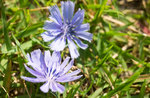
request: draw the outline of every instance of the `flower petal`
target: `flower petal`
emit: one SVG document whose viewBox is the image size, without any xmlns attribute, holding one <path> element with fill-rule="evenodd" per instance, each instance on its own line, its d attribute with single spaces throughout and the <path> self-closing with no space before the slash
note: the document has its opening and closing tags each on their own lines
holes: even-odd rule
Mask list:
<svg viewBox="0 0 150 98">
<path fill-rule="evenodd" d="M 61 26 L 55 23 L 56 22 L 46 21 L 44 25 L 43 29 L 49 31 L 60 31 L 61 27 Z"/>
<path fill-rule="evenodd" d="M 51 54 L 49 50 L 48 50 L 44 52 L 44 60 L 47 67 L 50 67 L 52 62 L 52 59 Z"/>
<path fill-rule="evenodd" d="M 82 77 L 82 75 L 77 76 L 67 77 L 65 77 L 61 78 L 61 77 L 56 80 L 58 82 L 68 82 L 76 80 Z"/>
<path fill-rule="evenodd" d="M 50 82 L 50 88 L 52 92 L 57 92 L 57 90 L 55 86 L 54 87 L 54 82 L 52 82 L 54 81 Z"/>
<path fill-rule="evenodd" d="M 84 19 L 84 10 L 80 10 L 80 8 L 75 14 L 72 20 L 72 25 L 78 26 L 81 25 Z"/>
<path fill-rule="evenodd" d="M 85 23 L 87 24 L 83 24 L 79 26 L 74 29 L 76 31 L 88 31 L 90 27 L 89 24 L 90 23 Z"/>
<path fill-rule="evenodd" d="M 60 93 L 63 93 L 65 89 L 66 88 L 62 85 L 56 82 L 54 82 L 54 86 L 56 90 Z"/>
<path fill-rule="evenodd" d="M 81 70 L 79 69 L 70 73 L 68 73 L 57 78 L 56 81 L 59 82 L 59 80 L 62 80 L 67 78 L 70 77 L 74 76 L 81 72 Z"/>
<path fill-rule="evenodd" d="M 69 63 L 64 69 L 62 74 L 60 75 L 63 75 L 67 73 L 71 68 L 73 66 L 74 60 L 73 58 Z"/>
<path fill-rule="evenodd" d="M 66 66 L 69 61 L 70 57 L 66 57 L 66 58 L 60 66 L 62 70 L 63 70 L 65 66 Z"/>
<path fill-rule="evenodd" d="M 27 81 L 35 83 L 38 83 L 47 81 L 47 79 L 43 78 L 33 78 L 29 77 L 21 76 L 21 78 Z"/>
<path fill-rule="evenodd" d="M 56 36 L 50 34 L 47 32 L 45 32 L 41 34 L 42 37 L 45 42 L 47 42 L 53 40 Z"/>
<path fill-rule="evenodd" d="M 79 69 L 78 69 L 74 71 L 65 75 L 64 76 L 68 76 L 68 77 L 76 75 L 82 71 Z M 63 76 L 62 76 L 62 77 L 63 77 Z"/>
<path fill-rule="evenodd" d="M 58 63 L 56 62 L 52 62 L 52 64 L 50 68 L 48 70 L 47 76 L 48 75 L 50 79 L 54 76 L 55 72 L 56 72 L 57 66 Z"/>
<path fill-rule="evenodd" d="M 31 62 L 32 64 L 32 60 L 31 57 L 29 53 L 27 53 L 27 56 L 26 54 L 28 61 L 29 64 Z"/>
<path fill-rule="evenodd" d="M 65 48 L 66 42 L 65 38 L 63 36 L 63 39 L 60 35 L 60 37 L 57 37 L 50 45 L 51 49 L 57 51 L 61 51 Z"/>
<path fill-rule="evenodd" d="M 79 55 L 77 48 L 75 44 L 71 39 L 69 36 L 67 40 L 68 40 L 68 45 L 71 57 L 73 58 L 77 58 Z"/>
<path fill-rule="evenodd" d="M 81 40 L 75 37 L 73 37 L 73 38 L 76 43 L 80 48 L 85 49 L 89 46 L 88 45 L 83 43 L 82 42 Z"/>
<path fill-rule="evenodd" d="M 58 62 L 60 65 L 61 61 L 61 55 L 59 51 L 54 51 L 52 55 L 52 58 L 53 62 Z"/>
<path fill-rule="evenodd" d="M 94 35 L 88 32 L 80 31 L 82 32 L 77 32 L 74 34 L 78 37 L 80 37 L 80 38 L 88 41 L 91 42 L 93 36 Z"/>
<path fill-rule="evenodd" d="M 45 93 L 47 93 L 49 91 L 50 85 L 48 81 L 47 82 L 43 84 L 40 88 L 41 91 Z"/>
<path fill-rule="evenodd" d="M 63 75 L 64 73 L 64 69 L 68 63 L 68 62 L 70 58 L 71 57 L 68 57 L 63 61 L 64 62 L 57 67 L 57 71 L 56 75 L 59 76 Z"/>
<path fill-rule="evenodd" d="M 49 8 L 50 14 L 51 12 L 51 17 L 49 17 L 57 23 L 57 24 L 62 25 L 62 20 L 59 9 L 57 5 L 54 6 Z"/>
<path fill-rule="evenodd" d="M 73 2 L 69 1 L 65 2 L 61 2 L 61 4 L 63 15 L 64 20 L 66 23 L 71 22 L 72 16 L 73 18 L 74 8 L 75 4 Z"/>
<path fill-rule="evenodd" d="M 41 77 L 44 76 L 40 73 L 31 69 L 24 64 L 25 67 L 27 71 L 31 73 L 33 75 L 37 77 Z"/>
<path fill-rule="evenodd" d="M 33 50 L 35 51 L 31 52 L 31 57 L 28 53 L 27 56 L 29 62 L 27 64 L 32 66 L 34 70 L 40 72 L 38 73 L 42 73 L 42 69 L 41 64 L 45 63 L 43 62 L 44 60 L 42 56 L 43 56 L 40 49 L 36 49 L 38 50 Z"/>
<path fill-rule="evenodd" d="M 32 66 L 35 70 L 41 72 L 39 73 L 44 73 L 44 71 L 46 68 L 45 62 L 44 61 L 44 57 L 40 49 L 36 49 L 38 50 L 33 50 L 35 51 L 31 52 L 31 58 L 33 63 Z"/>
</svg>

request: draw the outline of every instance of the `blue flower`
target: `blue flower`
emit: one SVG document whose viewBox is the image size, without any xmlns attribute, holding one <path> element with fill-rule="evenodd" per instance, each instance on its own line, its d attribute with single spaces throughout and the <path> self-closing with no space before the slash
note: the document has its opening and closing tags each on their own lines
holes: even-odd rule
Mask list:
<svg viewBox="0 0 150 98">
<path fill-rule="evenodd" d="M 69 73 L 68 72 L 71 68 L 73 66 L 74 60 L 72 59 L 68 64 L 68 62 L 70 58 L 68 57 L 65 59 L 63 63 L 61 63 L 61 59 L 60 52 L 53 52 L 52 57 L 49 51 L 45 51 L 43 55 L 40 49 L 39 51 L 39 49 L 32 52 L 31 51 L 31 56 L 28 54 L 27 53 L 28 62 L 27 64 L 32 66 L 32 69 L 25 65 L 26 70 L 31 73 L 31 74 L 35 76 L 35 78 L 29 77 L 21 76 L 21 78 L 27 81 L 35 83 L 45 82 L 39 89 L 45 93 L 47 93 L 50 88 L 52 92 L 57 92 L 63 93 L 65 89 L 65 87 L 58 82 L 63 82 L 61 83 L 72 81 L 78 79 L 82 77 L 82 75 L 76 76 L 79 72 L 80 74 L 80 69 L 73 71 Z"/>
<path fill-rule="evenodd" d="M 47 31 L 41 34 L 41 35 L 43 39 L 46 42 L 51 41 L 53 42 L 49 45 L 51 49 L 57 51 L 61 51 L 65 48 L 66 44 L 68 45 L 71 57 L 73 58 L 77 58 L 79 55 L 78 51 L 77 50 L 76 43 L 80 48 L 85 49 L 89 46 L 88 45 L 83 43 L 82 42 L 79 38 L 84 39 L 82 40 L 86 40 L 90 42 L 91 42 L 92 38 L 93 35 L 91 33 L 87 32 L 89 29 L 89 23 L 83 24 L 82 23 L 84 19 L 84 10 L 78 9 L 78 11 L 73 16 L 75 4 L 74 3 L 70 1 L 65 1 L 67 2 L 61 2 L 61 6 L 63 19 L 61 16 L 58 6 L 56 5 L 50 8 L 49 9 L 49 10 L 51 14 L 49 18 L 52 20 L 50 21 L 46 21 L 43 29 L 44 29 Z"/>
</svg>

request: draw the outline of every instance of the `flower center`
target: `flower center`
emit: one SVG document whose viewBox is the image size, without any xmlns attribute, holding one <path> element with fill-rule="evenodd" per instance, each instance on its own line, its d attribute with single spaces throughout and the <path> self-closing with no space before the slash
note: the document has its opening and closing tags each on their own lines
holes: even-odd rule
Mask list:
<svg viewBox="0 0 150 98">
<path fill-rule="evenodd" d="M 72 26 L 69 24 L 64 24 L 62 28 L 64 35 L 65 36 L 71 33 L 72 31 Z"/>
</svg>

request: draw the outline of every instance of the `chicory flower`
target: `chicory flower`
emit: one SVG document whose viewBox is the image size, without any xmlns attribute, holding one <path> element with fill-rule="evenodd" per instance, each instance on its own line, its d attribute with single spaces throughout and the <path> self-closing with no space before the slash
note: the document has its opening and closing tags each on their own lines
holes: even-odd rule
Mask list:
<svg viewBox="0 0 150 98">
<path fill-rule="evenodd" d="M 79 38 L 86 40 L 90 42 L 92 40 L 92 36 L 94 36 L 90 33 L 86 31 L 88 31 L 90 27 L 88 23 L 82 24 L 82 23 L 84 19 L 84 10 L 78 9 L 78 10 L 74 15 L 74 9 L 75 5 L 74 3 L 70 1 L 65 1 L 67 2 L 61 2 L 62 16 L 57 5 L 50 7 L 49 10 L 51 14 L 49 18 L 53 21 L 46 21 L 43 29 L 47 30 L 43 33 L 41 35 L 44 41 L 47 42 L 51 41 L 53 42 L 49 45 L 51 49 L 57 51 L 63 51 L 67 44 L 68 45 L 71 57 L 73 58 L 77 58 L 79 55 L 76 45 L 77 44 L 80 48 L 85 49 L 89 46 L 88 45 L 83 43 L 82 42 Z"/>
<path fill-rule="evenodd" d="M 46 93 L 50 90 L 49 89 L 53 92 L 57 92 L 63 93 L 65 89 L 65 87 L 61 84 L 60 83 L 68 82 L 73 81 L 82 77 L 82 75 L 79 75 L 77 76 L 78 73 L 80 73 L 80 69 L 73 71 L 69 73 L 68 72 L 71 68 L 73 65 L 74 61 L 73 59 L 69 62 L 70 57 L 67 57 L 61 64 L 61 59 L 60 52 L 53 51 L 52 57 L 49 51 L 45 51 L 43 55 L 40 49 L 39 49 L 32 52 L 31 51 L 31 55 L 27 54 L 28 62 L 27 64 L 30 65 L 31 65 L 32 68 L 30 68 L 26 65 L 25 66 L 26 70 L 32 74 L 32 75 L 36 77 L 32 78 L 34 77 L 29 77 L 21 76 L 21 78 L 25 80 L 30 82 L 37 83 L 44 82 L 44 83 L 40 88 L 41 91 L 45 93 Z"/>
</svg>

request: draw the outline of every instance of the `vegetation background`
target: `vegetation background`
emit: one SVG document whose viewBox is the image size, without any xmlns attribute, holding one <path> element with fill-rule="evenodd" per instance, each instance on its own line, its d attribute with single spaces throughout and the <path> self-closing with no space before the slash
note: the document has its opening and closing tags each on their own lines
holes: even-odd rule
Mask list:
<svg viewBox="0 0 150 98">
<path fill-rule="evenodd" d="M 79 8 L 85 9 L 85 18 L 84 23 L 88 22 L 90 25 L 90 31 L 93 35 L 93 39 L 91 43 L 85 42 L 90 46 L 85 50 L 79 49 L 80 54 L 79 58 L 75 60 L 75 67 L 72 68 L 72 70 L 79 68 L 82 70 L 83 77 L 78 80 L 73 82 L 65 83 L 66 91 L 62 94 L 50 92 L 46 94 L 42 93 L 39 88 L 42 84 L 36 84 L 24 81 L 19 77 L 23 75 L 28 76 L 32 75 L 26 71 L 23 64 L 27 62 L 25 55 L 36 49 L 46 50 L 50 48 L 47 47 L 48 44 L 43 41 L 40 35 L 44 31 L 42 28 L 45 21 L 48 20 L 49 12 L 47 8 L 56 4 L 60 7 L 60 0 L 0 0 L 0 67 L 0 94 L 1 98 L 9 97 L 22 98 L 50 98 L 54 97 L 63 98 L 74 98 L 72 97 L 81 98 L 150 98 L 150 0 L 70 0 L 76 2 L 75 11 Z M 69 55 L 68 48 L 66 51 L 62 53 L 62 57 Z"/>
</svg>

